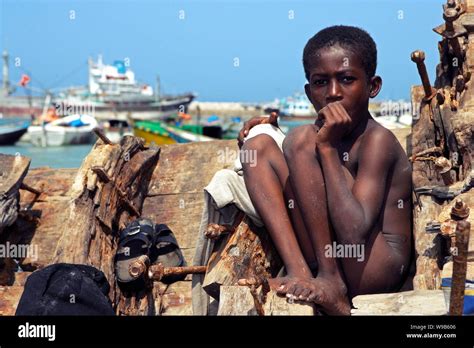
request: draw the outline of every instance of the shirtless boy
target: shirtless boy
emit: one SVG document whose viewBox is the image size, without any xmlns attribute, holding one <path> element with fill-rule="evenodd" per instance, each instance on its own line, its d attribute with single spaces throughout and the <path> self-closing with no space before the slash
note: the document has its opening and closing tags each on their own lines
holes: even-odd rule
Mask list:
<svg viewBox="0 0 474 348">
<path fill-rule="evenodd" d="M 242 142 L 248 131 L 255 124 L 273 122 L 263 118 L 254 118 L 245 125 L 238 138 L 243 150 L 257 152 L 256 166 L 243 163 L 245 183 L 252 202 L 262 219 L 285 265 L 287 276 L 273 279 L 269 282 L 278 292 L 296 300 L 315 302 L 328 315 L 350 315 L 352 297 L 361 294 L 391 292 L 399 290 L 405 279 L 410 262 L 411 248 L 411 166 L 404 151 L 393 134 L 375 121 L 368 111 L 369 98 L 377 97 L 382 85 L 381 77 L 375 75 L 377 58 L 376 46 L 369 34 L 359 28 L 344 26 L 334 26 L 322 30 L 309 40 L 304 49 L 303 62 L 306 78 L 305 93 L 318 112 L 316 123 L 295 128 L 285 138 L 282 152 L 271 136 L 262 134 Z M 328 252 L 335 246 L 350 246 L 354 250 L 362 250 L 365 255 L 344 255 Z"/>
</svg>

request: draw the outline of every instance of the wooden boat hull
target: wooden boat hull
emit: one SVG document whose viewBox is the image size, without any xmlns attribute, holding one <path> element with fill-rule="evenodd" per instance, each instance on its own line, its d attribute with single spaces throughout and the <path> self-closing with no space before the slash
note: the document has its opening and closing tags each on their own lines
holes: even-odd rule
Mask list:
<svg viewBox="0 0 474 348">
<path fill-rule="evenodd" d="M 0 134 L 0 145 L 12 145 L 16 143 L 27 131 L 27 127 L 23 129 L 18 130 L 8 133 L 4 134 Z"/>
<path fill-rule="evenodd" d="M 141 122 L 137 122 L 134 126 L 134 135 L 143 138 L 147 144 L 165 145 L 166 144 L 185 143 L 207 141 L 217 140 L 216 139 L 184 130 L 176 127 L 168 126 L 160 122 L 143 121 Z"/>
<path fill-rule="evenodd" d="M 176 140 L 175 140 L 168 136 L 162 135 L 149 131 L 139 128 L 134 128 L 134 132 L 133 130 L 135 136 L 143 138 L 147 144 L 156 143 L 154 144 L 160 145 L 173 144 L 177 143 Z"/>
</svg>

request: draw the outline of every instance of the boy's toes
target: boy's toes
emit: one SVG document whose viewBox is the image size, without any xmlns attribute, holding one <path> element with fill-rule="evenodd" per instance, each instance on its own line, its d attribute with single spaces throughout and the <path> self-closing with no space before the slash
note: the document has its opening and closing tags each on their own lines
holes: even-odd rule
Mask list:
<svg viewBox="0 0 474 348">
<path fill-rule="evenodd" d="M 303 286 L 299 284 L 297 285 L 296 286 L 294 291 L 293 294 L 296 298 L 297 299 L 301 299 L 301 295 L 306 291 L 306 288 Z"/>
<path fill-rule="evenodd" d="M 297 289 L 297 285 L 294 283 L 293 283 L 289 285 L 286 292 L 286 296 L 289 298 L 295 298 L 295 292 Z"/>
<path fill-rule="evenodd" d="M 309 302 L 314 302 L 320 304 L 321 304 L 322 300 L 322 294 L 320 290 L 312 290 L 308 296 L 307 299 Z"/>
<path fill-rule="evenodd" d="M 307 301 L 311 293 L 311 290 L 307 289 L 305 289 L 299 294 L 298 299 L 303 301 Z"/>
</svg>

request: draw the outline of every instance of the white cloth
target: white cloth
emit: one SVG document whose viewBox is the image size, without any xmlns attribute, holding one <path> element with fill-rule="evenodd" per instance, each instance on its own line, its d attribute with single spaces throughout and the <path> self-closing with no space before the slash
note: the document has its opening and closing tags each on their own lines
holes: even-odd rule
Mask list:
<svg viewBox="0 0 474 348">
<path fill-rule="evenodd" d="M 193 265 L 207 265 L 210 256 L 214 247 L 214 242 L 206 238 L 204 234 L 209 223 L 223 224 L 233 225 L 235 217 L 239 210 L 244 212 L 257 226 L 264 226 L 252 203 L 246 188 L 243 176 L 242 165 L 238 159 L 235 164 L 234 170 L 225 169 L 217 171 L 208 185 L 204 189 L 205 203 L 200 225 L 195 255 L 193 261 Z M 209 297 L 202 288 L 204 277 L 201 273 L 192 276 L 192 302 L 194 315 L 216 315 L 217 309 L 211 302 Z M 285 136 L 280 129 L 268 124 L 261 124 L 252 128 L 244 141 L 261 134 L 265 134 L 271 136 L 282 150 L 282 144 Z"/>
</svg>

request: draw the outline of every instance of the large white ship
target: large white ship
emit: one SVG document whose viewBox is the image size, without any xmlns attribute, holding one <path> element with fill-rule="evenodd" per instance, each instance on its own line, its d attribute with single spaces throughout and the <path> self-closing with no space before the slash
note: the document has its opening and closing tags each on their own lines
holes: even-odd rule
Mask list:
<svg viewBox="0 0 474 348">
<path fill-rule="evenodd" d="M 50 93 L 50 99 L 43 96 L 16 96 L 9 80 L 8 52 L 3 52 L 3 73 L 2 90 L 0 94 L 0 116 L 23 116 L 28 115 L 40 116 L 49 105 L 44 106 L 45 100 L 50 100 L 58 115 L 63 116 L 75 114 L 90 114 L 100 121 L 126 121 L 132 119 L 144 120 L 157 119 L 181 112 L 186 113 L 189 105 L 196 96 L 193 92 L 175 95 L 165 95 L 160 93 L 159 83 L 157 83 L 157 90 L 146 84 L 140 83 L 136 80 L 134 72 L 122 61 L 117 61 L 112 65 L 104 64 L 100 55 L 97 62 L 89 58 L 88 67 L 88 82 L 87 86 L 74 87 L 66 88 L 55 94 L 46 91 L 42 93 Z M 25 90 L 31 92 L 31 88 L 25 87 Z"/>
<path fill-rule="evenodd" d="M 99 120 L 109 120 L 126 121 L 130 118 L 144 120 L 157 119 L 181 112 L 186 112 L 191 101 L 197 96 L 193 93 L 188 93 L 177 95 L 164 95 L 160 94 L 158 82 L 156 91 L 149 85 L 140 83 L 136 81 L 134 72 L 122 61 L 115 61 L 113 65 L 104 64 L 100 55 L 97 62 L 89 60 L 89 66 L 88 87 L 72 87 L 60 93 L 52 100 L 59 114 L 84 113 L 92 114 Z"/>
</svg>

